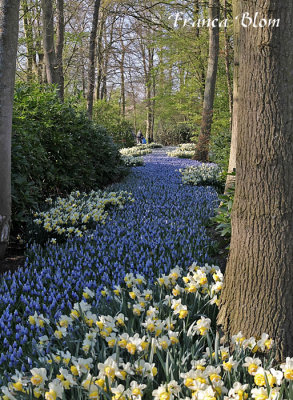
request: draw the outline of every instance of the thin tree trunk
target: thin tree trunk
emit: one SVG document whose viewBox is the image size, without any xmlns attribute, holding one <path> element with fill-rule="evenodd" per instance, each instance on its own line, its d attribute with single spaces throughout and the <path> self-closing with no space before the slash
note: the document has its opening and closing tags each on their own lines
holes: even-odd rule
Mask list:
<svg viewBox="0 0 293 400">
<path fill-rule="evenodd" d="M 57 69 L 57 70 L 59 90 L 59 95 L 61 100 L 64 101 L 64 83 L 63 60 L 64 37 L 64 35 L 65 26 L 64 25 L 64 0 L 57 0 L 57 24 L 56 47 Z"/>
<path fill-rule="evenodd" d="M 96 45 L 97 31 L 99 16 L 100 5 L 101 1 L 99 0 L 95 0 L 92 26 L 90 38 L 89 51 L 89 66 L 88 83 L 87 106 L 87 110 L 89 118 L 92 119 L 93 109 L 93 102 L 95 82 L 95 72 L 96 50 Z"/>
<path fill-rule="evenodd" d="M 11 145 L 12 115 L 16 62 L 18 36 L 19 16 L 19 12 L 20 0 L 0 0 L 0 259 L 3 258 L 8 244 L 10 231 L 11 213 Z"/>
<path fill-rule="evenodd" d="M 47 82 L 50 84 L 59 84 L 58 80 L 57 63 L 54 44 L 54 18 L 53 13 L 52 0 L 41 0 L 42 7 L 43 23 L 43 35 L 44 51 L 44 55 L 46 70 Z"/>
<path fill-rule="evenodd" d="M 225 47 L 225 65 L 227 84 L 229 101 L 230 119 L 230 124 L 232 130 L 232 123 L 233 103 L 233 91 L 231 78 L 230 69 L 230 47 L 228 31 L 226 26 L 224 27 Z M 224 0 L 224 18 L 225 20 L 228 18 L 227 7 L 228 9 L 228 4 L 227 0 Z"/>
<path fill-rule="evenodd" d="M 23 17 L 24 31 L 25 35 L 25 39 L 27 50 L 27 81 L 31 81 L 33 77 L 33 66 L 34 56 L 33 35 L 33 31 L 31 18 L 29 18 L 29 13 L 30 13 L 28 5 L 27 0 L 22 0 L 22 8 L 24 16 Z"/>
<path fill-rule="evenodd" d="M 105 25 L 106 18 L 105 17 L 104 9 L 102 9 L 101 12 L 98 30 L 97 51 L 97 69 L 98 71 L 97 80 L 96 97 L 98 101 L 101 97 L 101 91 L 103 72 L 103 37 Z"/>
<path fill-rule="evenodd" d="M 209 56 L 205 87 L 202 117 L 201 130 L 199 135 L 195 157 L 196 159 L 204 162 L 208 161 L 209 146 L 213 116 L 213 110 L 217 73 L 219 49 L 219 27 L 217 23 L 215 27 L 210 26 L 209 31 L 210 38 L 209 39 Z M 219 19 L 219 0 L 209 0 L 209 16 L 210 20 Z"/>
<path fill-rule="evenodd" d="M 152 77 L 153 71 L 154 53 L 154 49 L 150 48 L 148 48 L 147 72 L 146 77 L 146 83 L 147 105 L 147 119 L 146 132 L 146 136 L 148 143 L 152 143 L 153 141 L 153 124 L 154 116 L 153 118 L 154 112 L 153 105 L 154 105 L 152 100 L 153 96 L 153 75 Z"/>
<path fill-rule="evenodd" d="M 236 170 L 236 161 L 237 143 L 238 121 L 237 117 L 239 105 L 238 101 L 239 83 L 240 83 L 239 76 L 239 44 L 240 24 L 235 23 L 234 26 L 234 66 L 233 89 L 233 103 L 232 126 L 232 132 L 230 150 L 230 156 L 229 160 L 228 173 L 232 174 L 231 173 Z M 232 187 L 235 182 L 235 176 L 231 175 L 227 175 L 226 183 L 225 188 L 225 192 Z M 240 15 L 240 5 L 239 1 L 234 1 L 233 6 L 233 15 L 235 16 Z"/>
<path fill-rule="evenodd" d="M 292 138 L 293 126 L 293 81 L 292 77 L 293 65 L 293 3 L 273 0 L 261 0 L 256 3 L 240 0 L 240 12 L 248 12 L 250 16 L 261 10 L 262 18 L 267 20 L 280 19 L 280 27 L 250 28 L 240 27 L 239 42 L 239 86 L 237 119 L 237 179 L 234 206 L 232 212 L 232 232 L 231 247 L 221 299 L 218 321 L 228 336 L 241 332 L 247 337 L 258 336 L 265 332 L 276 341 L 277 354 L 279 359 L 293 356 L 293 267 L 293 168 L 293 142 Z"/>
<path fill-rule="evenodd" d="M 125 74 L 124 70 L 125 54 L 125 48 L 123 47 L 122 51 L 120 67 L 121 79 L 121 113 L 123 118 L 125 118 L 126 108 L 126 104 L 125 85 Z"/>
</svg>

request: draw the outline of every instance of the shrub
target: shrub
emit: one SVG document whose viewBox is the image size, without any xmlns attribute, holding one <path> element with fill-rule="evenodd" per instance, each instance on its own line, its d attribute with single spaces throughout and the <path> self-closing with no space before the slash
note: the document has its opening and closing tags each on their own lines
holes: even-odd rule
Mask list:
<svg viewBox="0 0 293 400">
<path fill-rule="evenodd" d="M 210 220 L 216 224 L 216 229 L 225 240 L 227 243 L 228 249 L 231 237 L 231 213 L 234 200 L 235 188 L 235 184 L 227 190 L 225 194 L 219 196 L 220 201 L 221 201 L 219 206 L 216 210 L 216 215 Z"/>
<path fill-rule="evenodd" d="M 136 137 L 134 132 L 134 128 L 132 124 L 121 116 L 119 102 L 114 95 L 114 101 L 99 100 L 94 103 L 93 112 L 93 119 L 96 123 L 105 127 L 115 143 L 119 145 L 119 147 L 130 147 L 134 145 L 136 141 Z"/>
<path fill-rule="evenodd" d="M 39 202 L 47 197 L 68 193 L 75 189 L 86 191 L 102 187 L 120 178 L 127 172 L 120 156 L 118 150 L 104 128 L 100 127 L 89 121 L 85 113 L 77 113 L 69 103 L 62 104 L 59 100 L 55 88 L 48 86 L 40 86 L 35 84 L 31 86 L 17 85 L 15 92 L 12 143 L 12 190 L 14 229 L 25 222 L 31 210 L 35 210 Z"/>
<path fill-rule="evenodd" d="M 221 168 L 214 164 L 200 164 L 202 165 L 188 167 L 184 169 L 179 170 L 182 176 L 182 183 L 187 184 L 198 186 L 203 185 L 209 185 L 216 186 L 219 184 L 221 173 Z"/>
<path fill-rule="evenodd" d="M 156 133 L 156 140 L 157 140 L 161 143 L 166 146 L 174 145 L 178 145 L 180 143 L 189 143 L 193 134 L 194 128 L 192 125 L 181 123 L 179 123 L 174 126 L 168 128 L 164 128 Z"/>
</svg>

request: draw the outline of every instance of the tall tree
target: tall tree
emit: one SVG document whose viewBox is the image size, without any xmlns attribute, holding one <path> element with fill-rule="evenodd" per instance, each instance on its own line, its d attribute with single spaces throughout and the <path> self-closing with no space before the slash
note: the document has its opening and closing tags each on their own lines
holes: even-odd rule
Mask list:
<svg viewBox="0 0 293 400">
<path fill-rule="evenodd" d="M 12 119 L 13 95 L 14 89 L 16 62 L 17 44 L 18 38 L 19 12 L 20 0 L 0 0 L 0 259 L 4 257 L 5 251 L 9 240 L 11 213 L 11 141 Z"/>
<path fill-rule="evenodd" d="M 63 59 L 64 37 L 65 26 L 64 17 L 64 0 L 57 0 L 57 23 L 56 46 L 56 51 L 57 73 L 57 77 L 59 88 L 59 94 L 62 101 L 64 100 L 64 82 L 63 63 Z"/>
<path fill-rule="evenodd" d="M 236 168 L 236 155 L 237 145 L 238 119 L 237 119 L 239 103 L 238 102 L 239 80 L 239 38 L 240 24 L 235 23 L 234 26 L 233 38 L 234 44 L 234 58 L 233 97 L 232 123 L 232 132 L 231 141 L 229 162 L 228 171 L 231 174 Z M 227 175 L 225 190 L 227 191 L 235 182 L 235 175 L 231 175 Z M 240 6 L 239 1 L 234 1 L 233 6 L 233 15 L 237 16 L 240 15 Z"/>
<path fill-rule="evenodd" d="M 46 68 L 47 82 L 50 84 L 59 84 L 58 75 L 58 71 L 57 60 L 55 51 L 54 38 L 54 18 L 53 11 L 52 0 L 41 0 L 42 7 L 43 25 L 43 34 L 44 52 L 44 56 Z"/>
<path fill-rule="evenodd" d="M 99 16 L 100 5 L 101 1 L 99 0 L 95 0 L 94 7 L 92 26 L 90 37 L 89 50 L 89 65 L 88 82 L 87 105 L 87 110 L 89 118 L 92 118 L 93 108 L 93 102 L 95 82 L 95 76 L 96 54 L 96 46 L 97 32 Z"/>
<path fill-rule="evenodd" d="M 209 54 L 205 88 L 203 106 L 201 128 L 196 150 L 195 159 L 206 162 L 208 160 L 209 146 L 213 116 L 213 109 L 217 74 L 219 50 L 219 24 L 215 24 L 215 26 L 210 22 L 209 31 Z M 209 17 L 210 21 L 219 20 L 220 7 L 219 0 L 209 0 Z"/>
<path fill-rule="evenodd" d="M 279 359 L 293 355 L 293 290 L 293 184 L 293 57 L 293 3 L 280 0 L 261 0 L 256 3 L 239 0 L 240 13 L 247 12 L 252 15 L 261 10 L 261 18 L 268 20 L 281 19 L 279 27 L 267 26 L 262 28 L 240 27 L 239 42 L 239 82 L 237 124 L 237 157 L 236 162 L 237 176 L 235 200 L 232 212 L 232 232 L 231 247 L 221 299 L 218 321 L 228 336 L 241 330 L 246 337 L 260 336 L 264 331 L 276 340 Z"/>
</svg>

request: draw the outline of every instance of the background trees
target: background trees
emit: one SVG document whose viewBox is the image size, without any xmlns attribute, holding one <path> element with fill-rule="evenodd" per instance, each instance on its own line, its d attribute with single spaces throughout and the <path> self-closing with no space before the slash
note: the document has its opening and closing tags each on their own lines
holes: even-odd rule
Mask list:
<svg viewBox="0 0 293 400">
<path fill-rule="evenodd" d="M 228 68 L 233 57 L 231 35 L 232 24 L 227 30 L 221 29 L 217 34 L 217 28 L 211 31 L 211 47 L 215 51 L 208 72 L 209 38 L 208 18 L 216 17 L 220 12 L 220 18 L 224 19 L 229 5 L 229 1 L 201 1 L 187 0 L 156 2 L 152 0 L 137 1 L 95 0 L 57 0 L 22 0 L 20 39 L 17 74 L 18 78 L 33 81 L 54 83 L 58 85 L 61 99 L 79 96 L 80 107 L 88 110 L 88 114 L 98 123 L 105 119 L 96 109 L 119 110 L 119 124 L 127 122 L 135 130 L 141 129 L 149 141 L 156 140 L 168 144 L 193 139 L 197 141 L 203 116 L 215 114 L 215 122 L 211 129 L 211 146 L 206 155 L 213 160 L 219 158 L 219 154 L 223 155 L 219 142 L 229 145 L 230 127 L 228 122 L 230 117 L 231 90 L 227 90 L 227 79 L 231 83 L 232 70 Z M 209 82 L 215 89 L 215 103 L 209 105 L 210 111 L 203 113 L 204 106 L 204 93 L 206 87 L 206 101 L 213 98 Z M 218 43 L 228 51 L 219 52 L 219 60 L 217 69 Z M 181 13 L 176 28 L 174 24 L 177 13 Z M 218 84 L 207 75 L 215 77 L 218 70 Z M 191 22 L 201 20 L 199 26 L 193 27 Z M 225 164 L 230 150 L 225 149 Z"/>
</svg>

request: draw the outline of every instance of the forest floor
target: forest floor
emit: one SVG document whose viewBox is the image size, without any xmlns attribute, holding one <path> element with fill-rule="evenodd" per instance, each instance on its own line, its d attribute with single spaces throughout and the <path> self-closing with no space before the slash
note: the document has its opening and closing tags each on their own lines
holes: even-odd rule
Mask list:
<svg viewBox="0 0 293 400">
<path fill-rule="evenodd" d="M 18 242 L 14 240 L 12 240 L 9 245 L 7 250 L 5 258 L 2 260 L 0 260 L 0 274 L 5 272 L 8 271 L 13 271 L 17 269 L 18 268 L 23 266 L 25 261 L 25 254 L 24 256 L 25 249 L 24 245 L 23 245 Z"/>
</svg>

